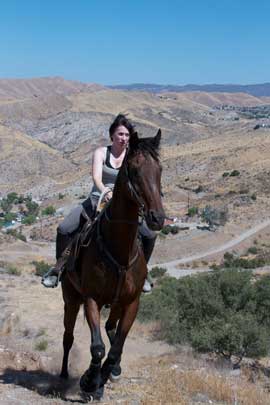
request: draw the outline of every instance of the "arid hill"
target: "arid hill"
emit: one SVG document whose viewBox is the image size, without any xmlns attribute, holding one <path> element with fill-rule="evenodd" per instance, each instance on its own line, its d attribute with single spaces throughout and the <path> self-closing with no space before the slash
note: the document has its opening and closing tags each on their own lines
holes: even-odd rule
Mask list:
<svg viewBox="0 0 270 405">
<path fill-rule="evenodd" d="M 34 187 L 38 188 L 40 185 L 42 189 L 46 188 L 49 192 L 54 184 L 65 184 L 66 180 L 76 179 L 75 175 L 78 169 L 74 164 L 61 156 L 61 153 L 27 135 L 1 125 L 0 130 L 0 189 L 3 194 L 11 190 L 18 192 L 24 192 Z"/>
<path fill-rule="evenodd" d="M 194 183 L 202 185 L 213 194 L 220 194 L 220 178 L 223 172 L 241 167 L 241 183 L 252 182 L 255 191 L 264 188 L 266 174 L 269 170 L 267 157 L 260 163 L 262 143 L 268 141 L 269 130 L 265 127 L 255 132 L 253 128 L 260 120 L 260 106 L 267 104 L 267 99 L 261 99 L 245 93 L 209 93 L 201 92 L 169 93 L 154 93 L 108 89 L 101 86 L 65 80 L 57 77 L 22 80 L 0 80 L 0 102 L 1 142 L 4 147 L 1 151 L 1 194 L 13 190 L 17 180 L 19 189 L 36 193 L 53 193 L 72 185 L 75 181 L 88 182 L 92 150 L 98 145 L 108 143 L 108 128 L 114 116 L 120 112 L 128 114 L 136 125 L 138 132 L 144 136 L 153 136 L 158 128 L 162 128 L 165 168 L 163 177 L 164 187 L 170 195 L 181 182 L 181 187 L 192 188 Z M 249 119 L 241 114 L 241 108 L 246 108 L 256 105 L 257 111 L 254 119 Z M 250 156 L 254 156 L 255 168 L 251 165 L 251 161 L 244 159 L 248 149 Z M 231 109 L 222 109 L 222 105 L 230 106 Z M 227 186 L 227 181 L 224 193 L 228 193 Z M 12 151 L 7 155 L 6 150 Z M 253 142 L 250 146 L 249 139 Z"/>
<path fill-rule="evenodd" d="M 256 97 L 270 96 L 270 83 L 265 83 L 245 85 L 231 84 L 208 84 L 202 85 L 190 84 L 181 86 L 179 85 L 162 85 L 156 84 L 134 83 L 136 84 L 121 85 L 109 86 L 112 88 L 121 90 L 136 91 L 144 91 L 156 93 L 167 92 L 177 92 L 181 93 L 192 92 L 203 92 L 214 93 L 218 92 L 225 93 L 245 93 L 253 95 Z"/>
<path fill-rule="evenodd" d="M 77 81 L 66 80 L 60 77 L 41 77 L 43 78 L 21 79 L 0 79 L 0 100 L 3 101 L 3 100 L 10 101 L 19 99 L 24 100 L 31 97 L 43 97 L 47 95 L 57 94 L 65 96 L 69 95 L 83 91 L 97 91 L 103 87 L 96 84 L 88 84 Z"/>
</svg>

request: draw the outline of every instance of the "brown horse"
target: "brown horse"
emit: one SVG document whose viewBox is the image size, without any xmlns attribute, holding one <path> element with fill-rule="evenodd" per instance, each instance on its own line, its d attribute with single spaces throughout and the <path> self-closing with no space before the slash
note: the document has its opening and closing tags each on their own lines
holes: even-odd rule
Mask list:
<svg viewBox="0 0 270 405">
<path fill-rule="evenodd" d="M 64 323 L 65 330 L 63 340 L 64 352 L 61 375 L 64 379 L 68 377 L 68 356 L 74 339 L 73 332 L 80 305 L 84 304 L 85 314 L 91 333 L 91 344 L 90 349 L 92 357 L 90 365 L 81 378 L 80 383 L 81 389 L 95 399 L 100 399 L 103 394 L 104 386 L 111 374 L 115 376 L 120 375 L 121 371 L 120 364 L 124 342 L 137 314 L 140 296 L 147 273 L 147 268 L 142 249 L 138 240 L 138 224 L 142 216 L 151 230 L 159 230 L 163 227 L 164 213 L 161 200 L 161 167 L 158 156 L 158 151 L 161 135 L 160 129 L 155 137 L 139 139 L 136 133 L 130 140 L 129 149 L 118 175 L 111 201 L 95 222 L 91 243 L 81 251 L 78 266 L 78 273 L 68 272 L 62 282 L 63 299 L 65 304 Z M 105 354 L 105 347 L 101 337 L 100 324 L 100 310 L 105 304 L 110 304 L 110 314 L 105 326 L 111 345 L 105 363 L 101 364 Z"/>
</svg>

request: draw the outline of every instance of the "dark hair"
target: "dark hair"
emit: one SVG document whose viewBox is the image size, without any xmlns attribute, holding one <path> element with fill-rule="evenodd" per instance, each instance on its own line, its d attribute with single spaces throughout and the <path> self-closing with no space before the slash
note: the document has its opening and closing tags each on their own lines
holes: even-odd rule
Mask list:
<svg viewBox="0 0 270 405">
<path fill-rule="evenodd" d="M 114 133 L 119 126 L 124 126 L 129 132 L 131 138 L 134 133 L 135 133 L 135 127 L 130 121 L 124 114 L 121 114 L 117 115 L 110 127 L 109 130 L 109 132 L 111 140 Z"/>
</svg>

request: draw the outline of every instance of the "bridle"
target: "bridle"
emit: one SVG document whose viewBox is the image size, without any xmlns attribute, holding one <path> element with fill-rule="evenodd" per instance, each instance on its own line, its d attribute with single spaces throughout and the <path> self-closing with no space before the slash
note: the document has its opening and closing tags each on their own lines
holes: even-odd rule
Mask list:
<svg viewBox="0 0 270 405">
<path fill-rule="evenodd" d="M 133 200 L 138 207 L 139 209 L 138 213 L 139 221 L 131 221 L 123 219 L 110 219 L 108 211 L 110 207 L 110 203 L 105 207 L 104 211 L 104 215 L 106 219 L 108 222 L 117 223 L 125 223 L 129 224 L 136 225 L 141 223 L 145 216 L 145 212 L 144 211 L 145 205 L 143 200 L 139 193 L 136 190 L 130 178 L 130 176 L 128 170 L 126 159 L 123 163 L 123 170 L 127 180 L 127 185 L 128 191 L 132 200 Z"/>
<path fill-rule="evenodd" d="M 132 221 L 124 219 L 111 219 L 108 212 L 110 205 L 110 201 L 101 213 L 97 222 L 97 238 L 96 238 L 99 248 L 103 255 L 105 259 L 110 265 L 116 269 L 118 277 L 117 286 L 113 301 L 114 304 L 119 302 L 119 298 L 121 291 L 122 286 L 124 282 L 128 269 L 133 266 L 136 262 L 140 255 L 141 248 L 137 246 L 136 251 L 133 257 L 125 264 L 120 264 L 113 255 L 112 255 L 105 242 L 101 232 L 101 219 L 103 215 L 106 220 L 111 223 L 124 223 L 132 225 L 137 225 L 143 220 L 144 216 L 144 203 L 142 198 L 136 190 L 130 178 L 128 171 L 127 165 L 125 160 L 123 169 L 127 179 L 127 184 L 128 190 L 133 201 L 137 204 L 139 209 L 138 215 L 139 221 Z"/>
<path fill-rule="evenodd" d="M 132 200 L 138 205 L 139 209 L 139 215 L 143 215 L 144 217 L 144 209 L 145 205 L 143 200 L 139 193 L 136 190 L 130 178 L 129 171 L 128 173 L 128 168 L 126 163 L 125 161 L 124 171 L 127 178 L 127 184 L 128 190 L 130 193 Z"/>
</svg>

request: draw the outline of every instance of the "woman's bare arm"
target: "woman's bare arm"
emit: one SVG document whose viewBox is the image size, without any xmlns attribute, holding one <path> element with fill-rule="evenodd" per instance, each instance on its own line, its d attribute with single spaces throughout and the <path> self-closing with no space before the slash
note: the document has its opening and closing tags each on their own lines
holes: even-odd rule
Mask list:
<svg viewBox="0 0 270 405">
<path fill-rule="evenodd" d="M 102 147 L 96 149 L 93 155 L 92 166 L 92 174 L 93 180 L 95 185 L 101 193 L 108 189 L 103 183 L 102 180 L 102 170 L 103 164 L 105 157 L 106 152 L 106 148 Z M 105 195 L 105 200 L 110 199 L 112 195 L 110 192 L 106 197 Z"/>
</svg>

